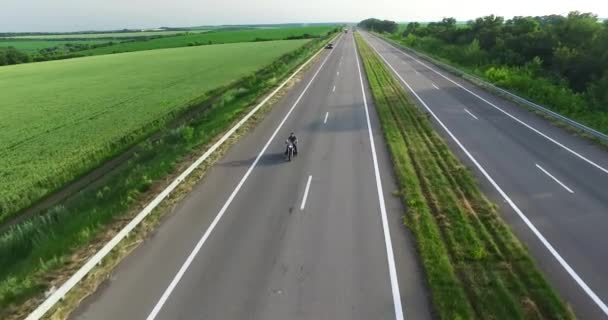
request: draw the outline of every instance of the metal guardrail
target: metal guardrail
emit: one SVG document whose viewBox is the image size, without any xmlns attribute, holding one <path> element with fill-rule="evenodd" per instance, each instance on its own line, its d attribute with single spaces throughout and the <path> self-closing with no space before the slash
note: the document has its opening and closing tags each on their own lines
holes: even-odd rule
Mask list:
<svg viewBox="0 0 608 320">
<path fill-rule="evenodd" d="M 391 44 L 398 49 L 411 53 L 447 71 L 483 87 L 488 88 L 513 100 L 526 106 L 541 112 L 547 115 L 571 126 L 601 140 L 608 142 L 608 135 L 597 130 L 589 127 L 535 103 L 519 96 L 509 91 L 488 82 L 480 78 L 467 73 L 457 68 L 437 60 L 425 54 L 400 44 L 390 39 L 373 35 Z"/>
</svg>

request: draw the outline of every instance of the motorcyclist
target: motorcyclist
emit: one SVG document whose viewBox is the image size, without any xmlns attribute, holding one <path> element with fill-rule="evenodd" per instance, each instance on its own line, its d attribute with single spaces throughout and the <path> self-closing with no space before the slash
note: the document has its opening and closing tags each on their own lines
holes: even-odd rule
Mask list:
<svg viewBox="0 0 608 320">
<path fill-rule="evenodd" d="M 297 138 L 293 132 L 292 131 L 289 137 L 288 137 L 286 141 L 287 146 L 288 148 L 289 144 L 292 144 L 294 148 L 294 155 L 297 155 L 298 151 L 297 146 L 298 139 Z M 287 155 L 288 150 L 286 147 L 285 155 Z"/>
</svg>

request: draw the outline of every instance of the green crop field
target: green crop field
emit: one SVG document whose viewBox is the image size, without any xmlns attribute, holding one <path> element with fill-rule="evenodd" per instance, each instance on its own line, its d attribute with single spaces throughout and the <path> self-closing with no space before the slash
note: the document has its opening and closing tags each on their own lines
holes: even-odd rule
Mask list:
<svg viewBox="0 0 608 320">
<path fill-rule="evenodd" d="M 227 43 L 246 42 L 258 40 L 276 40 L 285 39 L 289 37 L 298 37 L 307 34 L 316 36 L 328 33 L 334 27 L 321 26 L 323 27 L 301 27 L 270 29 L 256 29 L 228 30 L 195 34 L 190 34 L 178 36 L 155 39 L 147 41 L 122 43 L 117 45 L 81 51 L 78 53 L 86 55 L 92 55 L 107 54 L 119 52 L 128 52 L 166 48 L 184 47 L 190 45 L 198 45 Z"/>
<path fill-rule="evenodd" d="M 107 39 L 120 38 L 132 38 L 141 37 L 162 36 L 173 35 L 187 32 L 192 33 L 200 33 L 209 31 L 210 30 L 198 29 L 191 29 L 193 30 L 181 31 L 153 31 L 131 32 L 98 33 L 90 33 L 68 34 L 53 34 L 31 35 L 5 37 L 9 39 L 42 39 L 46 40 L 59 39 L 88 39 L 103 38 Z"/>
<path fill-rule="evenodd" d="M 27 53 L 36 53 L 41 49 L 48 48 L 64 46 L 67 44 L 86 44 L 91 45 L 105 43 L 112 41 L 108 39 L 82 40 L 73 40 L 71 41 L 59 40 L 4 40 L 0 39 L 0 47 L 13 47 L 20 51 Z"/>
<path fill-rule="evenodd" d="M 0 126 L 0 222 L 5 221 L 18 210 L 25 207 L 93 168 L 158 128 L 188 106 L 200 102 L 208 91 L 226 85 L 267 65 L 279 57 L 304 45 L 309 40 L 293 40 L 219 45 L 156 50 L 0 67 L 0 91 L 2 95 Z"/>
</svg>

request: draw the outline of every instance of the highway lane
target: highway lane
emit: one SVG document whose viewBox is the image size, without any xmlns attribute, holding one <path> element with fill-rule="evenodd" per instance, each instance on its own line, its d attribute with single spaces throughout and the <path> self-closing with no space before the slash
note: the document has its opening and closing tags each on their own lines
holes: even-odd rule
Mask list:
<svg viewBox="0 0 608 320">
<path fill-rule="evenodd" d="M 253 130 L 232 147 L 221 161 L 213 167 L 191 193 L 161 225 L 155 234 L 119 265 L 108 281 L 92 296 L 86 299 L 71 317 L 77 319 L 399 319 L 402 312 L 409 319 L 431 319 L 428 296 L 411 237 L 402 224 L 403 209 L 398 198 L 390 194 L 397 188 L 391 173 L 390 162 L 367 86 L 361 79 L 352 34 L 345 34 L 338 42 L 335 48 L 324 53 L 319 60 Z M 283 158 L 284 140 L 291 130 L 298 135 L 301 154 L 289 164 Z M 382 182 L 378 185 L 370 137 L 374 138 L 379 176 Z M 369 101 L 369 128 L 364 101 L 364 93 Z M 382 204 L 386 207 L 384 224 Z M 380 199 L 378 186 L 385 196 Z M 208 237 L 200 247 L 202 237 Z M 396 267 L 391 272 L 390 262 Z"/>
<path fill-rule="evenodd" d="M 470 167 L 476 167 L 472 161 L 442 126 L 443 124 L 485 171 L 495 185 L 477 168 L 475 172 L 482 182 L 483 188 L 500 204 L 504 216 L 519 236 L 530 248 L 536 260 L 562 295 L 572 306 L 580 319 L 603 319 L 608 317 L 608 274 L 605 269 L 608 258 L 606 232 L 608 224 L 608 158 L 605 151 L 552 125 L 543 119 L 443 71 L 427 62 L 422 63 L 380 39 L 364 33 L 365 39 L 373 46 L 400 77 L 406 90 L 411 89 L 419 99 L 414 99 L 424 110 L 427 106 L 437 118 L 435 122 L 452 147 Z"/>
</svg>

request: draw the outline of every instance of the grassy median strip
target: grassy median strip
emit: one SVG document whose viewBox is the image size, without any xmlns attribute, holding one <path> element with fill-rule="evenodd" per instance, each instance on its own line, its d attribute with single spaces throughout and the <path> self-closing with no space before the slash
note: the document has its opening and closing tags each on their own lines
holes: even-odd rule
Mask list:
<svg viewBox="0 0 608 320">
<path fill-rule="evenodd" d="M 411 101 L 404 90 L 379 58 L 358 34 L 357 43 L 371 89 L 374 101 L 391 155 L 400 189 L 399 194 L 408 209 L 404 222 L 413 232 L 431 293 L 436 316 L 440 319 L 570 319 L 575 317 L 549 285 L 533 261 L 526 248 L 517 239 L 499 215 L 496 206 L 489 202 L 481 192 L 475 179 L 451 152 L 445 142 L 435 131 L 427 115 L 417 108 Z"/>
</svg>

